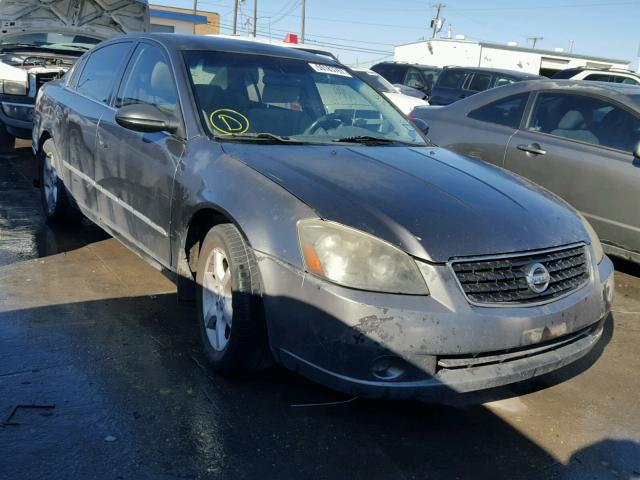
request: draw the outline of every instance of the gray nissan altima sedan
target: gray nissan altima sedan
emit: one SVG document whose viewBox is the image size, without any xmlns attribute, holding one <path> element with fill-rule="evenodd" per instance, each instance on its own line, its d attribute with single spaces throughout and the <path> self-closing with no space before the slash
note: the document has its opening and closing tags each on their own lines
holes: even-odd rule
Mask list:
<svg viewBox="0 0 640 480">
<path fill-rule="evenodd" d="M 40 164 L 43 209 L 50 221 L 71 220 L 77 209 L 178 282 L 179 296 L 195 295 L 203 348 L 213 368 L 226 374 L 254 371 L 276 362 L 333 388 L 365 396 L 418 396 L 445 389 L 463 392 L 519 381 L 557 369 L 585 355 L 600 339 L 613 296 L 613 269 L 589 223 L 563 201 L 532 183 L 489 165 L 433 146 L 384 98 L 333 59 L 301 51 L 231 39 L 145 34 L 115 38 L 84 55 L 62 80 L 45 85 L 37 100 L 33 146 Z"/>
</svg>

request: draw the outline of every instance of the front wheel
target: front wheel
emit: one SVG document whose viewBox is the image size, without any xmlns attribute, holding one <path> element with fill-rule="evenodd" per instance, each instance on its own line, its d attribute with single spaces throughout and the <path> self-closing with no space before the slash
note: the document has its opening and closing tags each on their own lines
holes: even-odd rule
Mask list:
<svg viewBox="0 0 640 480">
<path fill-rule="evenodd" d="M 222 224 L 214 227 L 207 233 L 201 245 L 196 276 L 197 292 L 196 297 L 201 339 L 204 351 L 213 369 L 224 374 L 254 372 L 265 368 L 271 361 L 264 318 L 262 308 L 258 270 L 255 258 L 237 228 L 231 224 Z"/>
<path fill-rule="evenodd" d="M 50 222 L 56 222 L 62 220 L 73 220 L 80 218 L 80 214 L 74 207 L 69 200 L 65 186 L 58 176 L 56 166 L 60 165 L 61 159 L 55 146 L 53 139 L 47 139 L 44 143 L 39 153 L 40 173 L 40 184 L 41 202 L 46 219 Z"/>
</svg>

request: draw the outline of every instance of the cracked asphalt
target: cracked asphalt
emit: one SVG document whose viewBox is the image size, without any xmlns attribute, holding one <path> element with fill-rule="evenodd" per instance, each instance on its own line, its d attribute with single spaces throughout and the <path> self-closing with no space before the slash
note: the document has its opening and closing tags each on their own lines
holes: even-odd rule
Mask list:
<svg viewBox="0 0 640 480">
<path fill-rule="evenodd" d="M 640 267 L 616 261 L 616 296 L 613 318 L 607 323 L 603 342 L 586 358 L 571 367 L 533 381 L 472 395 L 454 397 L 442 403 L 356 400 L 331 406 L 325 403 L 350 400 L 278 368 L 253 378 L 231 379 L 209 373 L 198 347 L 192 304 L 177 302 L 173 284 L 94 225 L 50 228 L 43 223 L 37 190 L 32 187 L 36 167 L 27 143 L 19 143 L 18 155 L 0 157 L 0 479 L 194 479 L 207 478 L 448 479 L 485 478 L 640 479 Z"/>
</svg>

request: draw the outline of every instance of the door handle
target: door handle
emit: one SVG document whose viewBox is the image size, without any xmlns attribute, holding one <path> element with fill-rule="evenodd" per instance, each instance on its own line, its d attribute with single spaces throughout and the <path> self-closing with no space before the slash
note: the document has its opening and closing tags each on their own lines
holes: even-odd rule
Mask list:
<svg viewBox="0 0 640 480">
<path fill-rule="evenodd" d="M 533 144 L 525 145 L 518 145 L 517 148 L 518 149 L 525 152 L 529 154 L 538 155 L 544 155 L 547 153 L 546 150 L 541 149 L 540 145 L 536 143 L 531 143 Z"/>
</svg>

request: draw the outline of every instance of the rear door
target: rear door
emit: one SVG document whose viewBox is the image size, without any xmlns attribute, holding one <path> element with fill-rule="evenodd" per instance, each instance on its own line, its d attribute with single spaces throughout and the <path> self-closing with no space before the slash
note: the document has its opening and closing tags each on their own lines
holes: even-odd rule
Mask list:
<svg viewBox="0 0 640 480">
<path fill-rule="evenodd" d="M 505 150 L 510 137 L 515 133 L 521 124 L 529 96 L 529 92 L 525 92 L 504 97 L 482 106 L 474 108 L 466 114 L 466 119 L 460 121 L 459 114 L 452 112 L 443 116 L 450 120 L 445 123 L 434 122 L 430 123 L 430 135 L 437 144 L 444 146 L 464 155 L 483 160 L 502 167 L 504 162 Z"/>
<path fill-rule="evenodd" d="M 640 250 L 640 216 L 635 200 L 640 198 L 640 169 L 634 161 L 632 153 L 634 146 L 640 139 L 640 114 L 606 98 L 560 91 L 540 92 L 535 99 L 527 125 L 510 139 L 505 158 L 505 167 L 545 187 L 562 197 L 586 215 L 604 242 L 628 249 Z"/>
<path fill-rule="evenodd" d="M 71 88 L 73 97 L 67 101 L 67 150 L 64 155 L 63 170 L 67 176 L 65 183 L 72 193 L 75 200 L 85 209 L 95 213 L 97 209 L 95 184 L 96 136 L 98 122 L 103 115 L 110 110 L 109 103 L 119 73 L 132 46 L 132 42 L 121 42 L 106 45 L 93 51 L 83 64 L 81 71 L 75 72 Z"/>
<path fill-rule="evenodd" d="M 96 175 L 104 189 L 98 196 L 98 207 L 101 214 L 124 238 L 167 267 L 170 261 L 169 232 L 171 199 L 174 175 L 184 150 L 183 140 L 167 132 L 149 133 L 136 132 L 120 126 L 116 121 L 117 109 L 127 105 L 138 104 L 152 105 L 167 113 L 182 119 L 171 63 L 163 47 L 153 42 L 141 42 L 136 47 L 127 66 L 113 103 L 114 107 L 103 115 L 99 124 L 97 140 L 99 153 Z"/>
</svg>

